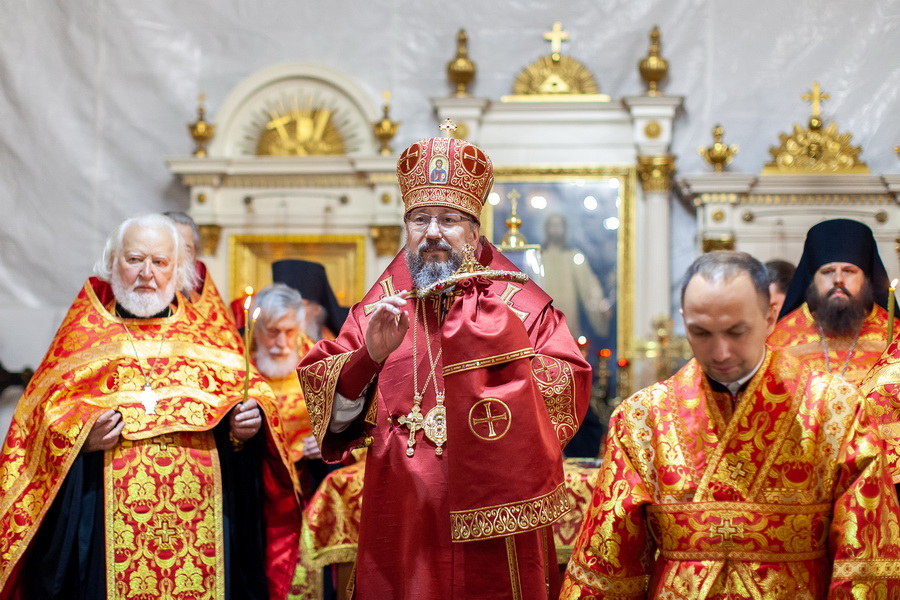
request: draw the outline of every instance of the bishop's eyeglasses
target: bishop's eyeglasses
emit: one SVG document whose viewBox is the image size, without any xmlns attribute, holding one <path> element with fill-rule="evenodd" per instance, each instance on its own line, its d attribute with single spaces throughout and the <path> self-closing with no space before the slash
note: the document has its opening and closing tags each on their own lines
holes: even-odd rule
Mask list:
<svg viewBox="0 0 900 600">
<path fill-rule="evenodd" d="M 429 227 L 432 220 L 436 220 L 438 226 L 443 232 L 451 231 L 465 221 L 472 221 L 472 219 L 457 213 L 445 213 L 437 215 L 432 215 L 425 213 L 416 213 L 407 216 L 406 220 L 412 229 L 419 232 L 426 231 Z"/>
</svg>

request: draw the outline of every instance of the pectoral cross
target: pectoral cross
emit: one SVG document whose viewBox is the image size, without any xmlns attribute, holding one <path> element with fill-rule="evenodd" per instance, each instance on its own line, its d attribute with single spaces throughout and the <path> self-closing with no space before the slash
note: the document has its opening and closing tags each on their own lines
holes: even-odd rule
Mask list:
<svg viewBox="0 0 900 600">
<path fill-rule="evenodd" d="M 140 393 L 140 401 L 144 408 L 146 415 L 155 414 L 155 408 L 157 404 L 158 398 L 157 394 L 154 391 L 149 384 L 145 384 L 145 385 Z"/>
<path fill-rule="evenodd" d="M 415 439 L 416 432 L 424 427 L 424 417 L 421 412 L 420 406 L 422 398 L 417 395 L 414 400 L 413 406 L 409 414 L 405 415 L 399 417 L 398 421 L 401 425 L 405 425 L 409 430 L 409 434 L 406 453 L 408 456 L 412 457 L 414 453 Z"/>
</svg>

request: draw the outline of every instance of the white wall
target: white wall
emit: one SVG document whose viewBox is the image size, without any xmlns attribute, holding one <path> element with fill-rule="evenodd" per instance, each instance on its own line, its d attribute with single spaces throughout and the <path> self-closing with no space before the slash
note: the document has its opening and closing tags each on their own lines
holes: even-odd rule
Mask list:
<svg viewBox="0 0 900 600">
<path fill-rule="evenodd" d="M 109 230 L 133 213 L 187 208 L 187 193 L 164 167 L 164 157 L 189 154 L 193 147 L 184 126 L 195 118 L 197 94 L 206 93 L 211 118 L 233 85 L 263 67 L 289 60 L 315 61 L 353 77 L 378 103 L 383 89 L 392 90 L 393 118 L 403 122 L 394 149 L 435 133 L 429 98 L 450 93 L 444 66 L 454 55 L 456 30 L 468 30 L 470 55 L 479 68 L 473 94 L 493 99 L 509 93 L 518 70 L 550 50 L 541 35 L 559 20 L 571 37 L 562 50 L 593 69 L 602 92 L 616 98 L 644 91 L 635 65 L 646 53 L 650 28 L 660 25 L 663 50 L 672 67 L 664 91 L 686 97 L 685 109 L 676 125 L 674 146 L 681 174 L 706 170 L 696 148 L 710 143 L 713 124 L 723 123 L 727 142 L 742 146 L 732 169 L 758 173 L 780 133 L 808 119 L 810 108 L 799 99 L 815 79 L 832 95 L 823 113 L 863 147 L 862 157 L 876 173 L 900 171 L 893 146 L 899 143 L 900 2 L 883 0 L 862 2 L 753 0 L 599 0 L 415 3 L 392 0 L 208 0 L 137 2 L 130 0 L 72 0 L 68 2 L 5 1 L 0 11 L 0 276 L 0 362 L 12 369 L 38 364 L 64 311 L 87 276 Z M 674 215 L 672 263 L 676 278 L 694 256 L 692 213 L 677 205 Z"/>
</svg>

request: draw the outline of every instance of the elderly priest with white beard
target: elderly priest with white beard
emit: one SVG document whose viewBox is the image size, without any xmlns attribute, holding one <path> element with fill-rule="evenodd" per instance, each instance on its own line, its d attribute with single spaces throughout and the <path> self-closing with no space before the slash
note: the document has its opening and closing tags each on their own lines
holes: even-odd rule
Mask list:
<svg viewBox="0 0 900 600">
<path fill-rule="evenodd" d="M 0 598 L 185 598 L 284 598 L 296 558 L 300 513 L 294 475 L 283 444 L 281 428 L 270 389 L 256 372 L 247 370 L 243 344 L 225 317 L 206 318 L 176 290 L 193 288 L 194 270 L 174 223 L 161 214 L 126 219 L 110 237 L 94 272 L 80 291 L 17 407 L 0 459 Z"/>
</svg>

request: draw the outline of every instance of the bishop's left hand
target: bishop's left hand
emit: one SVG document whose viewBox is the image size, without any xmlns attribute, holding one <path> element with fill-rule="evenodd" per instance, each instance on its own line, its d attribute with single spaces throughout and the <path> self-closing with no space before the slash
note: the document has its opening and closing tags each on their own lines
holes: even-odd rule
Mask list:
<svg viewBox="0 0 900 600">
<path fill-rule="evenodd" d="M 240 403 L 232 410 L 230 421 L 231 433 L 233 437 L 242 442 L 246 441 L 253 437 L 259 430 L 261 426 L 262 420 L 258 404 L 255 399 L 250 399 L 245 402 Z"/>
</svg>

